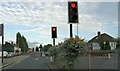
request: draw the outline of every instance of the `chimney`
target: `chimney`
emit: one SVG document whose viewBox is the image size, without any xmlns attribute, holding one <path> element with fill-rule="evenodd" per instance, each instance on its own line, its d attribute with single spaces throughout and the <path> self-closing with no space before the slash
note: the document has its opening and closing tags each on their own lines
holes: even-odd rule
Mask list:
<svg viewBox="0 0 120 71">
<path fill-rule="evenodd" d="M 99 30 L 97 34 L 98 36 L 99 37 L 101 33 L 100 32 Z"/>
</svg>

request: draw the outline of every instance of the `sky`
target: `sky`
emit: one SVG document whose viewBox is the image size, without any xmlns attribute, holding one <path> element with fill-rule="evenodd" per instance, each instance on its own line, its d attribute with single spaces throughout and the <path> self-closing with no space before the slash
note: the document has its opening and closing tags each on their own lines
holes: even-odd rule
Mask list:
<svg viewBox="0 0 120 71">
<path fill-rule="evenodd" d="M 16 33 L 19 32 L 26 37 L 27 41 L 41 44 L 52 44 L 51 32 L 51 28 L 52 26 L 56 26 L 58 31 L 57 32 L 58 35 L 56 40 L 56 44 L 58 44 L 58 42 L 63 42 L 65 38 L 69 38 L 69 32 L 68 15 L 67 2 L 51 2 L 45 1 L 47 2 L 43 2 L 37 1 L 39 2 L 33 2 L 32 0 L 29 2 L 0 2 L 0 23 L 4 23 L 4 29 L 5 41 L 16 41 Z M 110 35 L 115 38 L 118 37 L 118 3 L 116 2 L 82 2 L 78 1 L 78 7 L 79 19 L 78 30 L 78 34 L 80 38 L 85 38 L 86 41 L 90 40 L 92 38 L 97 35 L 98 30 L 99 31 L 102 33 L 106 33 Z M 77 33 L 77 24 L 73 24 L 73 38 Z M 97 0 L 99 1 L 101 0 Z"/>
</svg>

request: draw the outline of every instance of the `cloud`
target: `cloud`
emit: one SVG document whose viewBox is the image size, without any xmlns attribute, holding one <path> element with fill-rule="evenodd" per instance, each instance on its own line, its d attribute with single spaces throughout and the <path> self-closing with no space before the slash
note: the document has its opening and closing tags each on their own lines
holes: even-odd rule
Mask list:
<svg viewBox="0 0 120 71">
<path fill-rule="evenodd" d="M 30 48 L 35 48 L 36 46 L 39 47 L 41 43 L 35 42 L 28 42 L 29 49 Z"/>
<path fill-rule="evenodd" d="M 67 6 L 67 2 L 4 2 L 0 3 L 0 22 L 4 22 L 7 26 L 7 24 L 11 24 L 21 26 L 27 26 L 28 28 L 19 30 L 18 31 L 25 33 L 35 33 L 39 35 L 43 38 L 50 38 L 51 34 L 51 27 L 53 26 L 57 26 L 58 30 L 58 39 L 60 40 L 64 38 L 69 37 L 69 26 L 68 21 Z M 106 5 L 105 10 L 103 5 L 102 7 L 103 3 L 95 2 L 79 2 L 79 31 L 81 32 L 85 32 L 96 33 L 98 30 L 102 32 L 102 31 L 106 31 L 103 29 L 106 28 L 105 23 L 108 23 L 109 19 L 113 23 L 110 23 L 112 26 L 114 21 L 114 25 L 116 22 L 116 16 L 112 16 L 117 14 L 116 9 L 118 8 L 114 8 L 117 6 L 115 5 L 110 3 L 105 3 L 103 4 L 108 4 L 110 5 Z M 76 25 L 72 24 L 74 25 L 74 34 L 76 31 Z M 102 13 L 99 13 L 97 12 L 98 8 L 101 12 L 102 10 Z M 110 14 L 109 12 L 107 16 L 106 14 L 107 10 L 109 10 Z M 114 12 L 111 10 L 115 10 Z M 111 7 L 114 6 L 116 6 L 115 7 Z M 105 19 L 105 21 L 102 20 Z M 28 27 L 32 27 L 30 28 Z"/>
<path fill-rule="evenodd" d="M 38 7 L 38 3 L 24 3 L 26 4 L 22 3 L 18 3 L 14 4 L 14 6 L 18 6 L 20 8 L 15 8 L 17 7 L 13 8 L 13 6 L 11 9 L 11 5 L 13 4 L 11 4 L 4 3 L 2 4 L 7 6 L 1 6 L 2 10 L 0 12 L 0 16 L 1 14 L 0 18 L 2 18 L 1 21 L 5 23 L 11 23 L 19 25 L 23 25 L 30 26 L 34 25 L 43 24 L 43 23 L 46 24 L 52 24 L 56 23 L 56 21 L 60 23 L 62 23 L 66 21 L 64 18 L 64 13 L 65 15 L 66 11 L 62 11 L 61 7 L 58 5 L 55 6 L 53 3 L 42 3 L 44 4 L 42 8 L 41 5 L 41 4 L 40 2 Z M 53 8 L 54 7 L 56 8 Z"/>
<path fill-rule="evenodd" d="M 0 2 L 65 2 L 72 1 L 74 0 L 1 0 Z M 73 1 L 86 2 L 118 2 L 120 0 L 75 0 Z"/>
<path fill-rule="evenodd" d="M 97 17 L 93 17 L 88 15 L 78 15 L 80 16 L 80 20 L 79 25 L 80 31 L 85 32 L 83 31 L 89 32 L 93 32 L 102 31 L 103 29 L 102 30 L 103 26 L 102 28 L 103 24 L 101 22 L 95 19 Z"/>
</svg>

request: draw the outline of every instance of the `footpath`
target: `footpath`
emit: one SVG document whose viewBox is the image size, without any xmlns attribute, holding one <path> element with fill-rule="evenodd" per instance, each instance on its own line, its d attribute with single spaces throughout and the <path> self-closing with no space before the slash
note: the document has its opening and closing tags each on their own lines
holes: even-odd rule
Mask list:
<svg viewBox="0 0 120 71">
<path fill-rule="evenodd" d="M 29 57 L 29 55 L 19 55 L 21 56 L 17 56 L 10 58 L 4 58 L 2 65 L 1 64 L 0 69 L 5 69 L 12 65 L 19 63 L 23 60 Z"/>
</svg>

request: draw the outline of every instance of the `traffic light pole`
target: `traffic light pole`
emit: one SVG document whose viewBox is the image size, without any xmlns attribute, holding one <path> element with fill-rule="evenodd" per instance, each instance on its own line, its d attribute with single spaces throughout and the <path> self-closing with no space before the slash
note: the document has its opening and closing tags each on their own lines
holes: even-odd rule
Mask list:
<svg viewBox="0 0 120 71">
<path fill-rule="evenodd" d="M 78 35 L 78 23 L 77 25 L 77 37 Z"/>
<path fill-rule="evenodd" d="M 53 38 L 53 46 L 55 46 L 55 38 Z"/>
<path fill-rule="evenodd" d="M 72 24 L 70 24 L 70 38 L 74 37 L 73 36 L 72 31 Z"/>
</svg>

